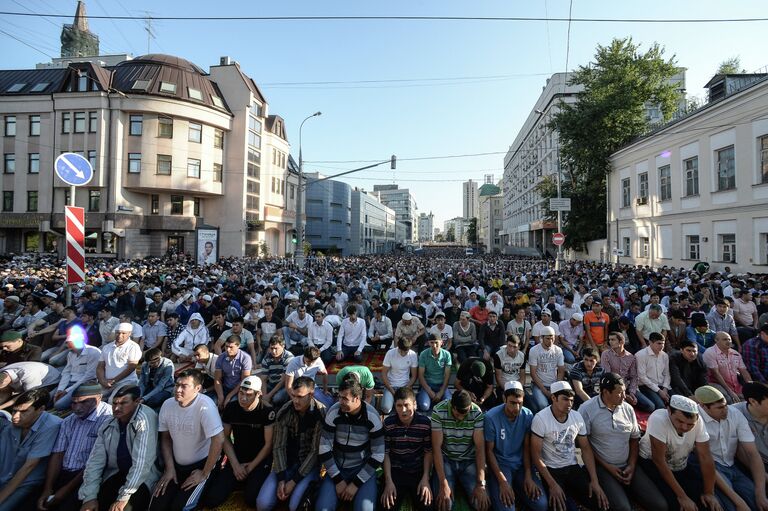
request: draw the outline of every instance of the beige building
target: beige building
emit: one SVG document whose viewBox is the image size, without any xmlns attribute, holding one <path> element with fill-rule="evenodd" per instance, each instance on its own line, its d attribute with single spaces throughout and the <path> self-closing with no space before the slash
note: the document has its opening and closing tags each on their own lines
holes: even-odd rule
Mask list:
<svg viewBox="0 0 768 511">
<path fill-rule="evenodd" d="M 256 254 L 260 244 L 266 244 L 271 254 L 284 254 L 291 249 L 289 235 L 294 226 L 297 176 L 288 170 L 289 150 L 283 119 L 269 114 L 267 102 L 252 79 L 243 73 L 238 64 L 225 57 L 207 73 L 183 58 L 152 54 L 105 67 L 96 62 L 72 62 L 68 67 L 0 72 L 0 116 L 3 138 L 2 184 L 3 200 L 0 222 L 0 252 L 21 252 L 61 250 L 64 221 L 63 210 L 69 199 L 69 186 L 53 176 L 54 159 L 63 152 L 77 152 L 89 159 L 94 169 L 93 181 L 76 190 L 76 205 L 86 208 L 86 253 L 128 258 L 165 254 L 169 250 L 196 254 L 198 228 L 218 230 L 218 254 L 222 256 Z"/>
<path fill-rule="evenodd" d="M 726 266 L 735 272 L 768 272 L 768 75 L 717 75 L 707 85 L 710 94 L 706 104 L 623 148 L 612 156 L 612 171 L 608 180 L 608 245 L 613 255 L 612 260 L 627 264 L 690 267 L 700 260 L 710 263 L 712 270 L 722 271 Z"/>
<path fill-rule="evenodd" d="M 483 246 L 486 253 L 500 252 L 502 248 L 500 233 L 503 227 L 503 195 L 500 187 L 487 181 L 479 190 L 478 243 Z"/>
</svg>

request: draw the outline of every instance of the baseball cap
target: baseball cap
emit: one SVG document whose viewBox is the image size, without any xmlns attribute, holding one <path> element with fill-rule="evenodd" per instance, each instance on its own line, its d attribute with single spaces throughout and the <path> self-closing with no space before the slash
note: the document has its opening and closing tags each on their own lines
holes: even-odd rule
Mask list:
<svg viewBox="0 0 768 511">
<path fill-rule="evenodd" d="M 546 308 L 542 309 L 541 314 L 542 316 L 546 315 L 551 317 L 552 314 L 550 310 L 549 309 L 545 307 Z"/>
<path fill-rule="evenodd" d="M 243 388 L 255 391 L 261 391 L 262 385 L 262 380 L 257 376 L 248 376 L 241 382 L 240 386 Z"/>
</svg>

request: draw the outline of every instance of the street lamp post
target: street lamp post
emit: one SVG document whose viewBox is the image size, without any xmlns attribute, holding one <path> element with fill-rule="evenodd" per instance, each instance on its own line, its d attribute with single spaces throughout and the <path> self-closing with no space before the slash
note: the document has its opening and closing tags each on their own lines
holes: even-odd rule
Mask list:
<svg viewBox="0 0 768 511">
<path fill-rule="evenodd" d="M 297 204 L 296 208 L 297 214 L 297 221 L 296 219 L 298 241 L 297 246 L 297 251 L 295 254 L 295 259 L 296 263 L 301 270 L 304 266 L 305 261 L 304 246 L 304 185 L 303 166 L 302 143 L 302 131 L 304 123 L 311 118 L 322 115 L 319 110 L 304 119 L 300 124 L 299 133 L 299 181 L 297 193 Z"/>
</svg>

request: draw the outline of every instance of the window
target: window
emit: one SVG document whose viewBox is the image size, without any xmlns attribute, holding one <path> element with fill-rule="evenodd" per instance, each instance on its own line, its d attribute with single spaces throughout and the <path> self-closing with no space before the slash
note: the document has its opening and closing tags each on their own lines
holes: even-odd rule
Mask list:
<svg viewBox="0 0 768 511">
<path fill-rule="evenodd" d="M 77 90 L 83 92 L 88 91 L 88 81 L 89 77 L 85 74 L 80 75 L 78 71 L 78 86 Z"/>
<path fill-rule="evenodd" d="M 39 174 L 40 168 L 40 157 L 39 153 L 28 153 L 28 172 L 32 174 Z"/>
<path fill-rule="evenodd" d="M 172 155 L 166 155 L 158 154 L 157 159 L 157 174 L 162 175 L 172 175 Z"/>
<path fill-rule="evenodd" d="M 295 197 L 295 185 L 291 184 L 289 188 L 290 194 L 289 192 L 289 197 L 292 201 Z"/>
<path fill-rule="evenodd" d="M 246 209 L 258 211 L 259 207 L 259 197 L 256 195 L 251 194 L 247 194 L 246 199 Z"/>
<path fill-rule="evenodd" d="M 4 136 L 16 136 L 16 116 L 5 116 L 5 121 Z"/>
<path fill-rule="evenodd" d="M 97 212 L 100 210 L 100 206 L 101 190 L 89 190 L 89 194 L 88 211 L 91 212 Z"/>
<path fill-rule="evenodd" d="M 202 101 L 203 99 L 202 93 L 200 90 L 189 87 L 188 88 L 188 94 L 190 98 L 195 100 Z"/>
<path fill-rule="evenodd" d="M 180 195 L 171 195 L 171 215 L 183 215 L 183 204 L 184 198 Z"/>
<path fill-rule="evenodd" d="M 5 91 L 8 92 L 18 92 L 23 89 L 26 85 L 25 83 L 16 83 L 12 85 Z"/>
<path fill-rule="evenodd" d="M 648 258 L 650 253 L 650 247 L 649 238 L 647 237 L 639 237 L 640 245 L 641 257 L 646 258 Z"/>
<path fill-rule="evenodd" d="M 260 179 L 260 153 L 251 149 L 248 150 L 248 155 L 247 174 L 249 178 Z"/>
<path fill-rule="evenodd" d="M 88 130 L 90 133 L 94 133 L 97 131 L 98 121 L 98 112 L 96 111 L 91 111 L 89 112 L 88 113 L 89 117 L 89 121 Z"/>
<path fill-rule="evenodd" d="M 63 112 L 62 115 L 62 127 L 61 132 L 65 134 L 71 132 L 71 113 L 69 112 Z"/>
<path fill-rule="evenodd" d="M 695 157 L 684 160 L 683 165 L 684 169 L 685 185 L 686 196 L 694 196 L 699 194 L 698 162 L 698 157 Z"/>
<path fill-rule="evenodd" d="M 74 117 L 74 133 L 84 133 L 86 126 L 86 112 L 75 112 Z"/>
<path fill-rule="evenodd" d="M 188 141 L 192 142 L 201 143 L 202 139 L 202 125 L 197 123 L 191 123 L 190 121 L 189 126 Z"/>
<path fill-rule="evenodd" d="M 97 160 L 96 151 L 94 150 L 89 150 L 88 153 L 88 160 L 91 165 L 91 166 L 95 173 L 97 166 Z"/>
<path fill-rule="evenodd" d="M 187 172 L 187 176 L 193 178 L 200 178 L 201 166 L 201 161 L 198 159 L 192 159 L 188 159 Z"/>
<path fill-rule="evenodd" d="M 222 182 L 223 180 L 223 168 L 221 164 L 215 163 L 213 165 L 213 181 L 216 182 Z"/>
<path fill-rule="evenodd" d="M 251 116 L 250 118 L 249 116 L 249 129 L 258 133 L 260 133 L 262 129 L 262 125 L 260 121 L 256 118 Z"/>
<path fill-rule="evenodd" d="M 30 90 L 30 92 L 41 92 L 45 90 L 50 84 L 50 82 L 42 82 L 35 84 Z"/>
<path fill-rule="evenodd" d="M 260 148 L 261 138 L 257 133 L 250 131 L 249 130 L 248 137 L 248 141 L 249 145 L 254 146 L 252 147 Z"/>
<path fill-rule="evenodd" d="M 649 191 L 648 188 L 648 174 L 649 173 L 645 172 L 638 175 L 639 191 L 638 197 L 641 198 L 647 199 Z"/>
<path fill-rule="evenodd" d="M 15 173 L 16 162 L 15 159 L 15 154 L 4 154 L 4 173 L 9 174 Z"/>
<path fill-rule="evenodd" d="M 719 191 L 735 189 L 736 185 L 735 164 L 735 151 L 733 146 L 732 146 L 716 151 L 717 171 L 718 184 L 717 189 Z"/>
<path fill-rule="evenodd" d="M 159 203 L 159 195 L 155 194 L 151 194 L 151 214 L 155 215 L 159 214 L 160 210 Z"/>
<path fill-rule="evenodd" d="M 167 138 L 173 138 L 173 119 L 166 117 L 158 117 L 158 137 Z"/>
<path fill-rule="evenodd" d="M 165 82 L 161 82 L 160 87 L 160 92 L 172 94 L 176 94 L 176 84 L 174 83 Z"/>
<path fill-rule="evenodd" d="M 128 173 L 141 173 L 141 153 L 128 153 Z"/>
<path fill-rule="evenodd" d="M 131 87 L 132 90 L 141 90 L 146 91 L 150 83 L 150 80 L 135 80 Z"/>
<path fill-rule="evenodd" d="M 671 178 L 671 174 L 670 165 L 666 165 L 659 168 L 659 193 L 661 201 L 671 200 L 672 196 Z"/>
<path fill-rule="evenodd" d="M 768 135 L 764 136 L 759 138 L 760 157 L 761 179 L 760 183 L 768 183 Z"/>
<path fill-rule="evenodd" d="M 223 148 L 224 133 L 223 130 L 218 129 L 214 129 L 214 148 L 221 149 Z"/>
<path fill-rule="evenodd" d="M 14 207 L 14 191 L 3 191 L 3 199 L 2 212 L 12 212 Z"/>
<path fill-rule="evenodd" d="M 687 258 L 691 260 L 700 260 L 700 239 L 699 235 L 687 235 L 686 238 Z"/>
<path fill-rule="evenodd" d="M 29 136 L 39 136 L 41 127 L 41 119 L 40 115 L 31 115 L 29 118 Z"/>
<path fill-rule="evenodd" d="M 622 208 L 630 207 L 631 197 L 631 181 L 628 177 L 622 180 Z"/>
<path fill-rule="evenodd" d="M 221 98 L 217 96 L 212 96 L 211 98 L 213 102 L 214 106 L 218 107 L 219 108 L 224 108 L 224 104 Z"/>
<path fill-rule="evenodd" d="M 260 148 L 261 140 L 260 134 L 262 129 L 262 125 L 260 121 L 252 115 L 249 117 L 249 121 L 248 144 L 254 147 Z"/>
<path fill-rule="evenodd" d="M 34 212 L 38 211 L 38 191 L 27 191 L 27 212 Z"/>
<path fill-rule="evenodd" d="M 272 177 L 271 188 L 272 192 L 276 194 L 282 194 L 282 180 L 278 179 L 280 178 Z"/>
<path fill-rule="evenodd" d="M 193 214 L 196 218 L 197 217 L 201 216 L 201 199 L 197 197 L 196 196 L 193 200 Z"/>
<path fill-rule="evenodd" d="M 736 263 L 736 234 L 719 234 L 721 249 L 721 258 L 722 262 L 727 262 Z"/>
<path fill-rule="evenodd" d="M 250 109 L 251 114 L 258 117 L 262 117 L 262 106 L 259 102 L 254 101 L 251 106 Z"/>
<path fill-rule="evenodd" d="M 143 115 L 130 115 L 129 120 L 129 135 L 134 136 L 141 136 L 143 128 Z"/>
</svg>

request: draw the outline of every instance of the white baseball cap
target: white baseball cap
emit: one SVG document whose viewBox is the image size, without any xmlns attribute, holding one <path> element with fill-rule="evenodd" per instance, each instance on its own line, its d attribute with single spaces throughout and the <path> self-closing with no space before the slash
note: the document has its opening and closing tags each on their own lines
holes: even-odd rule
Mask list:
<svg viewBox="0 0 768 511">
<path fill-rule="evenodd" d="M 262 380 L 257 376 L 248 376 L 241 382 L 240 386 L 243 388 L 255 391 L 256 392 L 261 391 L 262 387 Z"/>
</svg>

